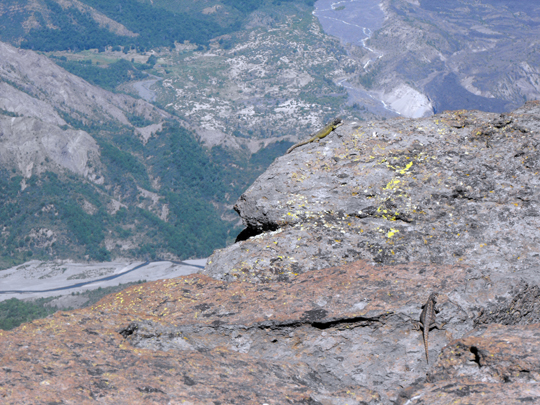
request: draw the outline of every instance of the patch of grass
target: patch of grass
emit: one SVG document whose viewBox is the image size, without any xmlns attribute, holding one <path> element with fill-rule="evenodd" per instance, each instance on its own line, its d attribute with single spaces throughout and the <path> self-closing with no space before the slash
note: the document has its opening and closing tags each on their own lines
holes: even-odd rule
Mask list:
<svg viewBox="0 0 540 405">
<path fill-rule="evenodd" d="M 45 304 L 53 300 L 54 296 L 50 298 L 41 298 L 34 301 L 23 301 L 13 298 L 0 302 L 0 329 L 5 330 L 10 330 L 15 328 L 24 323 L 37 319 L 43 318 L 57 311 L 57 307 L 47 307 Z"/>
</svg>

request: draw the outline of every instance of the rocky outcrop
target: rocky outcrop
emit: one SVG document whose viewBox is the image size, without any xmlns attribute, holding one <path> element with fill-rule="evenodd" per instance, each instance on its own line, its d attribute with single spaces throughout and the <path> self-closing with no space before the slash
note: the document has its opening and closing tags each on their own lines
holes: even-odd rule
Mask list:
<svg viewBox="0 0 540 405">
<path fill-rule="evenodd" d="M 66 122 L 51 105 L 45 101 L 35 98 L 21 90 L 6 83 L 0 81 L 0 109 L 1 109 L 15 116 L 23 116 L 36 118 L 48 123 L 60 126 L 66 125 Z"/>
<path fill-rule="evenodd" d="M 485 368 L 473 353 L 490 353 L 490 334 L 476 346 L 469 342 L 471 336 L 483 336 L 486 325 L 497 324 L 538 326 L 539 240 L 539 135 L 540 103 L 532 102 L 509 114 L 492 114 L 475 111 L 454 111 L 419 120 L 396 119 L 383 122 L 347 123 L 318 144 L 310 144 L 278 159 L 241 197 L 235 207 L 247 227 L 236 244 L 213 254 L 204 273 L 223 280 L 244 280 L 257 283 L 294 280 L 302 274 L 332 266 L 343 266 L 362 258 L 375 265 L 396 265 L 400 263 L 428 263 L 435 268 L 462 266 L 467 269 L 467 279 L 486 282 L 479 290 L 493 290 L 473 304 L 467 299 L 457 299 L 446 293 L 451 302 L 457 302 L 467 313 L 459 322 L 464 328 L 456 332 L 449 323 L 447 330 L 455 341 L 447 346 L 450 358 L 457 352 L 452 347 L 468 347 L 459 364 L 452 367 L 440 360 L 428 374 L 428 379 L 400 385 L 405 388 L 398 394 L 377 390 L 386 385 L 370 381 L 364 386 L 378 391 L 383 399 L 416 403 L 438 403 L 435 398 L 445 397 L 460 401 L 461 396 L 475 404 L 489 389 L 489 401 L 505 403 L 503 399 L 537 398 L 538 394 L 530 384 L 537 367 L 533 361 L 518 367 L 527 378 L 509 378 L 517 372 L 508 363 L 520 364 L 521 349 L 507 346 L 505 356 L 494 359 L 495 364 Z M 516 327 L 500 326 L 499 334 L 511 336 L 526 348 L 525 332 Z M 427 293 L 448 285 L 444 282 L 436 286 L 422 280 L 404 293 L 409 296 L 415 288 Z M 394 372 L 398 367 L 381 356 L 379 361 Z M 448 281 L 455 287 L 460 283 L 457 271 Z M 414 374 L 410 369 L 397 380 L 404 381 Z M 395 282 L 395 276 L 386 276 L 387 283 Z M 385 350 L 378 344 L 375 352 L 380 354 Z M 486 378 L 487 371 L 500 377 Z M 389 379 L 387 387 L 400 383 Z M 384 273 L 383 267 L 373 267 L 378 272 Z M 433 270 L 420 271 L 430 276 Z"/>
<path fill-rule="evenodd" d="M 215 253 L 203 274 L 138 285 L 104 299 L 91 308 L 64 313 L 28 324 L 0 335 L 0 397 L 6 403 L 29 403 L 38 395 L 43 401 L 129 403 L 344 404 L 381 404 L 516 403 L 540 401 L 540 391 L 536 388 L 540 363 L 535 341 L 540 313 L 537 204 L 540 103 L 530 103 L 509 115 L 462 111 L 445 113 L 428 119 L 346 124 L 319 143 L 305 145 L 278 159 L 239 200 L 236 207 L 248 227 L 236 244 Z M 424 304 L 431 292 L 438 292 L 437 319 L 445 328 L 429 332 L 428 364 L 421 331 L 414 330 Z"/>
<path fill-rule="evenodd" d="M 538 351 L 538 324 L 531 325 L 510 327 L 501 325 L 491 325 L 487 328 L 476 329 L 465 337 L 451 342 L 443 348 L 436 368 L 428 373 L 427 380 L 431 382 L 410 387 L 402 392 L 397 404 L 415 404 L 457 403 L 478 404 L 490 403 L 497 404 L 537 403 L 540 399 L 540 391 L 537 386 L 540 369 L 539 358 L 535 355 Z"/>
<path fill-rule="evenodd" d="M 235 206 L 247 228 L 243 235 L 259 235 L 214 253 L 204 273 L 220 279 L 260 281 L 288 279 L 307 271 L 345 264 L 361 258 L 386 265 L 416 261 L 437 264 L 466 264 L 474 268 L 475 277 L 504 277 L 517 274 L 538 283 L 540 227 L 540 162 L 539 103 L 532 102 L 508 115 L 492 114 L 474 111 L 456 111 L 417 120 L 399 119 L 366 123 L 348 122 L 319 143 L 309 144 L 277 159 L 239 199 Z"/>
</svg>

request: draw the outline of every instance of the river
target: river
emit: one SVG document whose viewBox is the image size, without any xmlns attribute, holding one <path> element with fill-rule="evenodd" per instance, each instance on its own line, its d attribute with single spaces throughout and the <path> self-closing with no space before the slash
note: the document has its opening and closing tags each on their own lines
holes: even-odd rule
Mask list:
<svg viewBox="0 0 540 405">
<path fill-rule="evenodd" d="M 369 52 L 370 57 L 363 62 L 363 69 L 368 70 L 369 65 L 375 60 L 381 58 L 383 54 L 367 46 L 367 41 L 375 31 L 382 27 L 385 16 L 380 7 L 380 0 L 346 0 L 342 1 L 328 0 L 318 0 L 315 4 L 315 9 L 313 13 L 319 20 L 325 32 L 340 39 L 344 44 L 350 44 L 364 48 Z M 362 105 L 375 114 L 389 117 L 398 115 L 382 101 L 360 87 L 356 87 L 347 82 L 347 78 L 342 78 L 337 82 L 347 90 L 349 98 L 349 104 L 357 103 Z"/>
<path fill-rule="evenodd" d="M 132 85 L 139 94 L 140 97 L 149 102 L 152 102 L 156 100 L 156 91 L 151 90 L 151 86 L 155 84 L 158 81 L 163 79 L 153 75 L 148 75 L 153 78 L 141 81 L 135 82 Z"/>
<path fill-rule="evenodd" d="M 150 281 L 187 275 L 195 272 L 199 269 L 204 269 L 207 259 L 194 259 L 196 260 L 178 261 L 128 262 L 74 263 L 69 261 L 65 262 L 43 262 L 35 260 L 12 268 L 0 271 L 0 301 L 12 298 L 33 298 L 63 295 L 104 287 L 114 286 L 118 284 L 144 280 Z"/>
<path fill-rule="evenodd" d="M 365 41 L 371 36 L 372 32 L 382 27 L 385 15 L 379 6 L 381 0 L 346 0 L 342 1 L 326 0 L 318 0 L 315 4 L 315 8 L 314 15 L 317 16 L 325 32 L 330 35 L 340 38 L 344 42 L 363 47 L 373 52 L 372 50 L 366 47 Z"/>
</svg>

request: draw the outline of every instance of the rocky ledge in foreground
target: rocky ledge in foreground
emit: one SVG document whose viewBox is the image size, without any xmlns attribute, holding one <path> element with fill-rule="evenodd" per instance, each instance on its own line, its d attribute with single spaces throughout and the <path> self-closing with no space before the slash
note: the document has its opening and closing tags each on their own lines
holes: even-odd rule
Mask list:
<svg viewBox="0 0 540 405">
<path fill-rule="evenodd" d="M 203 274 L 139 285 L 103 299 L 92 308 L 63 313 L 0 334 L 0 403 L 86 403 L 299 404 L 507 404 L 540 401 L 540 339 L 539 239 L 540 104 L 530 103 L 508 115 L 458 111 L 418 120 L 399 119 L 370 123 L 347 123 L 320 143 L 306 145 L 277 160 L 238 201 L 237 208 L 248 228 L 237 243 L 214 254 Z M 421 333 L 414 328 L 430 292 L 439 292 L 437 319 L 445 328 L 430 331 L 427 359 Z"/>
<path fill-rule="evenodd" d="M 360 261 L 348 265 L 306 273 L 289 282 L 252 283 L 244 282 L 229 283 L 198 275 L 146 283 L 107 297 L 91 308 L 62 313 L 28 324 L 0 335 L 0 400 L 7 404 L 63 403 L 68 404 L 97 402 L 111 404 L 144 403 L 182 404 L 385 404 L 393 402 L 414 404 L 473 403 L 468 398 L 489 398 L 492 403 L 512 403 L 530 398 L 540 401 L 540 393 L 535 382 L 540 371 L 538 324 L 519 326 L 515 324 L 538 322 L 539 290 L 528 286 L 496 286 L 487 279 L 470 279 L 468 268 L 419 264 L 381 266 Z M 430 332 L 429 355 L 431 368 L 426 361 L 421 333 L 413 328 L 429 291 L 441 291 L 439 319 L 446 323 L 445 330 Z M 497 317 L 503 315 L 512 326 L 486 325 Z M 499 300 L 498 306 L 486 306 L 482 303 Z M 499 293 L 505 288 L 510 295 L 507 299 Z"/>
</svg>

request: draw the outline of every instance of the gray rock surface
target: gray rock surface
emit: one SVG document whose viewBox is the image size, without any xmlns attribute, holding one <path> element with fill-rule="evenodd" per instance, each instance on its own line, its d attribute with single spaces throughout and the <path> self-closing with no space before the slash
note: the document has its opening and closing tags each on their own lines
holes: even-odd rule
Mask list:
<svg viewBox="0 0 540 405">
<path fill-rule="evenodd" d="M 446 323 L 444 331 L 433 330 L 430 335 L 430 356 L 433 361 L 445 345 L 471 330 L 478 310 L 485 301 L 494 300 L 501 286 L 490 285 L 486 280 L 469 280 L 471 270 L 466 268 L 415 263 L 406 265 L 386 266 L 374 266 L 361 260 L 349 265 L 303 274 L 289 283 L 272 282 L 261 285 L 242 283 L 217 283 L 200 280 L 196 296 L 191 295 L 190 310 L 173 299 L 167 307 L 171 314 L 196 312 L 198 321 L 176 319 L 169 321 L 167 326 L 149 322 L 140 322 L 129 325 L 124 333 L 134 347 L 158 350 L 211 350 L 222 347 L 268 361 L 302 362 L 310 366 L 317 374 L 321 385 L 331 392 L 359 386 L 376 391 L 385 403 L 396 400 L 402 388 L 424 379 L 426 372 L 434 366 L 426 363 L 421 332 L 414 331 L 413 327 L 430 292 L 437 291 L 441 293 L 438 318 Z"/>
<path fill-rule="evenodd" d="M 530 102 L 512 113 L 504 115 L 474 111 L 455 111 L 417 120 L 401 119 L 364 123 L 347 122 L 320 142 L 303 146 L 280 158 L 241 196 L 235 207 L 247 227 L 234 245 L 214 253 L 203 273 L 228 282 L 240 280 L 256 284 L 259 289 L 284 290 L 288 284 L 301 284 L 312 303 L 318 330 L 302 331 L 300 326 L 286 331 L 296 337 L 301 333 L 300 343 L 278 344 L 267 353 L 293 361 L 298 358 L 315 368 L 327 386 L 336 389 L 341 383 L 356 384 L 379 393 L 382 403 L 421 404 L 474 403 L 515 403 L 538 400 L 536 359 L 522 360 L 526 346 L 539 326 L 540 228 L 539 216 L 540 158 L 540 102 Z M 427 367 L 422 350 L 421 333 L 413 333 L 410 324 L 417 321 L 422 305 L 433 290 L 442 292 L 437 319 L 445 324 L 445 331 L 431 330 L 429 343 L 430 359 L 437 359 Z M 217 329 L 209 333 L 214 341 L 264 356 L 256 347 L 270 338 L 258 331 L 244 330 L 241 340 L 224 339 Z M 330 316 L 348 294 L 346 282 L 335 286 L 340 271 L 357 271 L 350 281 L 358 299 L 351 306 L 363 314 Z M 370 312 L 371 292 L 384 301 L 381 312 Z M 319 286 L 321 273 L 326 275 L 327 294 Z M 286 299 L 276 312 L 285 311 L 292 302 Z M 372 271 L 355 268 L 364 262 L 370 263 Z M 393 307 L 393 299 L 404 300 L 399 309 Z"/>
<path fill-rule="evenodd" d="M 402 391 L 396 403 L 413 405 L 441 403 L 464 404 L 509 404 L 538 403 L 540 399 L 540 391 L 536 382 L 539 378 L 540 364 L 536 355 L 538 351 L 538 324 L 511 327 L 495 324 L 485 328 L 476 329 L 463 338 L 450 342 L 442 351 L 437 367 L 428 373 L 427 382 Z"/>
<path fill-rule="evenodd" d="M 4 82 L 0 82 L 0 109 L 10 112 L 18 116 L 34 117 L 48 123 L 60 126 L 66 125 L 66 122 L 50 104 L 43 100 L 38 99 Z"/>
<path fill-rule="evenodd" d="M 277 159 L 270 167 L 240 198 L 235 206 L 247 228 L 243 234 L 249 236 L 268 231 L 215 252 L 204 273 L 223 280 L 240 279 L 258 281 L 290 279 L 303 272 L 346 263 L 361 259 L 383 264 L 407 263 L 414 261 L 437 264 L 466 264 L 474 268 L 476 277 L 504 277 L 518 275 L 529 282 L 538 283 L 540 262 L 540 214 L 539 210 L 540 164 L 540 104 L 532 102 L 508 115 L 468 111 L 454 111 L 419 120 L 399 119 L 362 123 L 347 122 L 319 143 L 309 144 Z"/>
<path fill-rule="evenodd" d="M 71 129 L 63 129 L 56 125 L 32 117 L 8 117 L 0 115 L 0 166 L 17 168 L 25 177 L 29 177 L 33 174 L 40 174 L 51 167 L 52 162 L 58 166 L 85 177 L 91 176 L 93 171 L 91 167 L 96 165 L 99 161 L 99 149 L 95 140 L 86 131 Z M 88 166 L 89 162 L 94 164 Z"/>
</svg>

